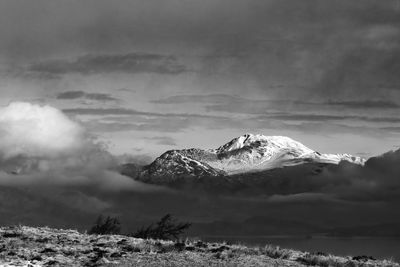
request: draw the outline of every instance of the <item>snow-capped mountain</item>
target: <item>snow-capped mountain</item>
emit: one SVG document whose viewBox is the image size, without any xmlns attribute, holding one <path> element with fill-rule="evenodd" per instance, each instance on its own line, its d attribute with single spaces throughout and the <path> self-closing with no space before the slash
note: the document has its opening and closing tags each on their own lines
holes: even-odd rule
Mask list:
<svg viewBox="0 0 400 267">
<path fill-rule="evenodd" d="M 139 175 L 144 179 L 154 179 L 154 177 L 171 177 L 175 178 L 184 177 L 201 177 L 226 176 L 243 173 L 261 171 L 309 163 L 322 163 L 337 164 L 341 161 L 346 161 L 356 164 L 363 165 L 365 160 L 359 157 L 355 157 L 347 154 L 321 154 L 288 137 L 280 136 L 271 136 L 246 134 L 232 140 L 216 149 L 210 149 L 206 150 L 191 148 L 193 149 L 174 150 L 168 151 L 159 157 L 151 164 L 145 167 Z"/>
<path fill-rule="evenodd" d="M 218 155 L 219 160 L 214 162 L 206 162 L 215 168 L 221 169 L 230 174 L 237 173 L 241 173 L 251 171 L 265 170 L 296 165 L 309 162 L 313 162 L 337 164 L 343 160 L 358 164 L 364 164 L 365 160 L 361 158 L 352 156 L 347 154 L 321 154 L 288 137 L 282 136 L 271 136 L 246 134 L 236 138 L 215 150 L 210 151 Z"/>
</svg>

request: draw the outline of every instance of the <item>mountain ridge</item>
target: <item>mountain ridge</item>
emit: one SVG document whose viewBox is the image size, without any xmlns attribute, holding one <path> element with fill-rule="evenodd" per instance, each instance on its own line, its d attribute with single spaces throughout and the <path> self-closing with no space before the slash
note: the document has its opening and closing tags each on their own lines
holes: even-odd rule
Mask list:
<svg viewBox="0 0 400 267">
<path fill-rule="evenodd" d="M 305 164 L 313 164 L 318 169 L 321 165 L 337 165 L 343 161 L 353 164 L 363 166 L 366 160 L 360 157 L 356 157 L 348 154 L 322 154 L 307 147 L 301 143 L 285 136 L 271 136 L 248 134 L 244 134 L 215 149 L 205 149 L 193 148 L 167 151 L 157 158 L 150 164 L 140 168 L 127 163 L 121 167 L 121 173 L 129 176 L 144 182 L 160 184 L 177 184 L 182 182 L 195 181 L 208 182 L 215 183 L 217 178 L 224 178 L 229 180 L 233 177 L 237 177 L 249 173 L 267 172 L 271 170 L 304 165 Z"/>
</svg>

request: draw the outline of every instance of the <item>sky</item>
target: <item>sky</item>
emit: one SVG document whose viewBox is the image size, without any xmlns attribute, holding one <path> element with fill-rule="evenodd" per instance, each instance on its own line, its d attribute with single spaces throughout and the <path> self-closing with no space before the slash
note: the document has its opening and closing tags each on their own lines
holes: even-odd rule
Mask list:
<svg viewBox="0 0 400 267">
<path fill-rule="evenodd" d="M 400 0 L 309 1 L 269 0 L 262 1 L 212 0 L 129 1 L 117 0 L 56 1 L 44 0 L 31 1 L 5 0 L 0 2 L 0 104 L 3 108 L 15 101 L 53 107 L 59 110 L 104 144 L 111 153 L 154 158 L 167 150 L 193 147 L 215 148 L 242 134 L 248 133 L 288 136 L 315 150 L 325 153 L 349 153 L 364 157 L 376 155 L 398 147 L 400 132 Z"/>
</svg>

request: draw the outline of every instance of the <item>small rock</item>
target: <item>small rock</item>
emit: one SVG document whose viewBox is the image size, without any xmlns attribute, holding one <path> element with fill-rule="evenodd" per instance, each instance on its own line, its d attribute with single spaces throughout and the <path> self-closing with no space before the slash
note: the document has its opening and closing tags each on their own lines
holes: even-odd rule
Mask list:
<svg viewBox="0 0 400 267">
<path fill-rule="evenodd" d="M 111 254 L 110 257 L 112 258 L 116 258 L 121 257 L 121 253 L 117 252 L 115 252 Z"/>
<path fill-rule="evenodd" d="M 21 234 L 16 232 L 4 232 L 3 235 L 3 237 L 8 238 L 13 238 L 21 236 Z"/>
<path fill-rule="evenodd" d="M 126 239 L 122 239 L 117 242 L 118 245 L 125 244 L 127 243 L 127 240 Z"/>
<path fill-rule="evenodd" d="M 130 252 L 141 252 L 140 248 L 128 245 L 121 248 L 124 250 Z"/>
<path fill-rule="evenodd" d="M 29 260 L 34 261 L 42 261 L 42 257 L 40 255 L 36 255 L 34 256 Z"/>
<path fill-rule="evenodd" d="M 17 255 L 16 252 L 12 251 L 8 252 L 9 257 L 10 256 L 14 256 Z"/>
<path fill-rule="evenodd" d="M 185 249 L 187 251 L 194 251 L 195 249 L 195 247 L 191 246 L 186 246 Z"/>
<path fill-rule="evenodd" d="M 54 260 L 50 260 L 45 263 L 47 265 L 54 265 L 58 263 L 58 261 Z"/>
<path fill-rule="evenodd" d="M 50 239 L 46 237 L 42 238 L 40 238 L 36 239 L 36 242 L 42 243 L 46 243 L 50 241 Z"/>
<path fill-rule="evenodd" d="M 48 247 L 44 249 L 39 253 L 53 253 L 57 252 L 55 249 Z"/>
</svg>

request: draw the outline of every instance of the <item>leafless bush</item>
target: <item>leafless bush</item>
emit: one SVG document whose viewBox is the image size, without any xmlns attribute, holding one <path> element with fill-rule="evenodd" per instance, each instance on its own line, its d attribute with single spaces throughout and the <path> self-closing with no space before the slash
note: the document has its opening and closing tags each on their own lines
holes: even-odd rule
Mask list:
<svg viewBox="0 0 400 267">
<path fill-rule="evenodd" d="M 97 219 L 95 223 L 88 233 L 91 234 L 119 234 L 120 232 L 120 223 L 118 219 L 113 217 L 107 216 L 105 219 L 101 214 Z"/>
<path fill-rule="evenodd" d="M 185 222 L 177 222 L 169 213 L 159 220 L 155 225 L 151 223 L 148 227 L 143 227 L 136 232 L 132 234 L 133 237 L 147 239 L 151 238 L 154 239 L 162 239 L 167 240 L 178 239 L 180 235 L 184 233 L 191 225 L 191 223 Z"/>
</svg>

